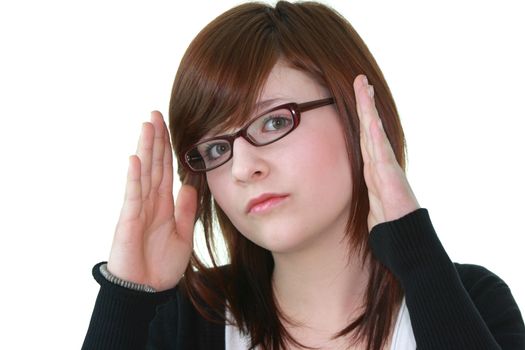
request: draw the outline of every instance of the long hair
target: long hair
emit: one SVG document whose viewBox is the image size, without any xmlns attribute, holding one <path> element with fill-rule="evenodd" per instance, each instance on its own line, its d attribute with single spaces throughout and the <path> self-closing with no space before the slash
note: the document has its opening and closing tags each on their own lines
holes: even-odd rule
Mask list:
<svg viewBox="0 0 525 350">
<path fill-rule="evenodd" d="M 272 68 L 278 60 L 284 60 L 291 66 L 308 74 L 329 90 L 336 102 L 336 106 L 344 132 L 352 179 L 351 206 L 346 230 L 350 249 L 364 260 L 369 259 L 371 268 L 362 314 L 341 330 L 336 336 L 352 335 L 354 341 L 364 342 L 369 350 L 377 350 L 384 346 L 393 324 L 392 320 L 403 296 L 400 284 L 391 273 L 370 254 L 367 223 L 369 205 L 359 139 L 359 126 L 353 82 L 357 75 L 364 73 L 375 90 L 375 102 L 400 167 L 405 168 L 405 141 L 396 107 L 389 88 L 375 60 L 365 44 L 347 20 L 331 8 L 315 2 L 292 3 L 281 1 L 274 6 L 258 3 L 247 3 L 231 9 L 218 17 L 205 27 L 191 43 L 181 62 L 174 82 L 169 109 L 170 128 L 174 150 L 177 155 L 211 130 L 223 129 L 241 125 L 251 116 L 257 99 Z M 198 190 L 198 218 L 202 223 L 207 247 L 213 267 L 206 266 L 194 252 L 185 273 L 184 288 L 197 309 L 209 320 L 226 323 L 224 310 L 228 309 L 233 318 L 232 322 L 251 336 L 251 347 L 261 346 L 265 349 L 281 349 L 288 343 L 303 346 L 286 331 L 283 321 L 287 319 L 280 311 L 274 299 L 271 280 L 274 263 L 270 252 L 245 238 L 235 227 L 214 200 L 204 176 L 187 173 L 179 162 L 179 177 L 184 183 L 191 182 Z M 229 263 L 228 268 L 218 268 L 216 244 L 217 225 L 225 239 Z"/>
</svg>

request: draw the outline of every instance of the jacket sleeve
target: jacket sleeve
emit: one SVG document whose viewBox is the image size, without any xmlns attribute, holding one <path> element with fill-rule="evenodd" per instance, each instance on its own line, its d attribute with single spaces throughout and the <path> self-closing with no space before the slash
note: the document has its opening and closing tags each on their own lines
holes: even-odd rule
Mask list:
<svg viewBox="0 0 525 350">
<path fill-rule="evenodd" d="M 435 232 L 426 209 L 419 209 L 399 219 L 376 225 L 371 231 L 369 241 L 373 254 L 381 262 L 397 277 L 403 288 L 418 349 L 477 349 L 525 349 L 525 329 L 521 314 L 509 289 L 503 281 L 486 269 L 473 265 L 456 265 L 452 263 Z"/>
<path fill-rule="evenodd" d="M 106 280 L 101 274 L 99 268 L 102 262 L 93 267 L 93 276 L 100 285 L 100 290 L 96 300 L 90 323 L 82 348 L 84 350 L 96 349 L 101 350 L 109 349 L 114 350 L 144 350 L 146 345 L 149 324 L 155 315 L 157 306 L 164 304 L 175 296 L 176 288 L 166 291 L 157 293 L 139 292 L 116 285 Z"/>
</svg>

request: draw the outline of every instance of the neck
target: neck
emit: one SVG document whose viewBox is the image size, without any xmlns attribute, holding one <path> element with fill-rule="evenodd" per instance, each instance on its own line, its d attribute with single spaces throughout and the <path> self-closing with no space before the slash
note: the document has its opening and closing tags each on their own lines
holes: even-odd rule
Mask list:
<svg viewBox="0 0 525 350">
<path fill-rule="evenodd" d="M 368 262 L 363 265 L 361 256 L 356 253 L 351 253 L 347 240 L 343 234 L 329 236 L 323 234 L 323 239 L 311 244 L 309 248 L 297 252 L 277 254 L 273 254 L 275 264 L 273 276 L 273 286 L 276 300 L 290 326 L 315 330 L 330 336 L 345 328 L 362 310 L 365 295 L 369 276 L 369 266 Z"/>
</svg>

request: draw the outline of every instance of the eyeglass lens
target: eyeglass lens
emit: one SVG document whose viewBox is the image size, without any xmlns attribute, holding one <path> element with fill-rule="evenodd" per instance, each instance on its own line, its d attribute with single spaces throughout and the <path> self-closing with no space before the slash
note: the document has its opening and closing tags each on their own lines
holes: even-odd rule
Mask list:
<svg viewBox="0 0 525 350">
<path fill-rule="evenodd" d="M 251 143 L 257 146 L 265 145 L 273 142 L 283 137 L 293 129 L 294 125 L 294 119 L 290 110 L 285 108 L 269 112 L 251 121 L 246 128 L 246 133 L 249 138 Z M 232 146 L 228 140 L 221 138 L 207 140 L 198 144 L 188 152 L 187 162 L 194 170 L 201 170 L 210 169 L 221 165 L 230 159 L 232 150 Z"/>
</svg>

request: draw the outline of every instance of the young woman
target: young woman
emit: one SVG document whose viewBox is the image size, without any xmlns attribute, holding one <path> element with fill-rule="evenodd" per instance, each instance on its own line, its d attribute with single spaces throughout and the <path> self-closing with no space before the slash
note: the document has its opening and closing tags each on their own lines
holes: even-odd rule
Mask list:
<svg viewBox="0 0 525 350">
<path fill-rule="evenodd" d="M 183 183 L 174 206 L 172 153 L 168 130 L 159 112 L 152 112 L 151 122 L 143 124 L 137 155 L 131 156 L 125 198 L 108 263 L 96 264 L 92 273 L 101 286 L 83 349 L 416 349 L 461 349 L 525 349 L 525 330 L 522 317 L 506 283 L 481 266 L 452 264 L 435 233 L 426 209 L 421 209 L 404 175 L 404 138 L 396 108 L 382 73 L 367 48 L 348 22 L 332 10 L 320 4 L 278 2 L 275 7 L 252 3 L 235 7 L 210 23 L 193 41 L 182 60 L 174 84 L 170 106 L 170 134 L 178 163 L 179 177 Z M 202 221 L 213 266 L 206 267 L 192 251 L 195 220 Z M 229 264 L 217 267 L 214 236 L 219 230 L 225 239 Z"/>
</svg>

